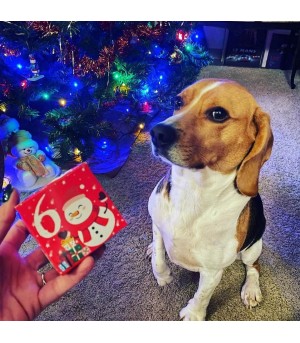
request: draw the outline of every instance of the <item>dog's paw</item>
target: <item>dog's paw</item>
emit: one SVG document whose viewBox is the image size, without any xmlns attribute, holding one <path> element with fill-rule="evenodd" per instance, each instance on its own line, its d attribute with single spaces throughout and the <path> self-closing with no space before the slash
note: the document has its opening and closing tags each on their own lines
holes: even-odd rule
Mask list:
<svg viewBox="0 0 300 343">
<path fill-rule="evenodd" d="M 241 296 L 242 300 L 246 307 L 251 309 L 252 308 L 257 306 L 262 300 L 262 295 L 258 282 L 248 280 L 244 285 L 241 292 Z"/>
<path fill-rule="evenodd" d="M 164 271 L 157 273 L 159 272 L 154 272 L 155 277 L 159 286 L 164 286 L 172 282 L 173 278 L 172 274 L 171 276 L 171 272 L 169 268 L 170 267 L 166 267 Z"/>
<path fill-rule="evenodd" d="M 206 314 L 202 312 L 202 313 L 198 311 L 193 310 L 193 305 L 192 307 L 190 303 L 188 305 L 181 310 L 179 315 L 180 315 L 181 320 L 186 321 L 204 321 L 205 319 Z"/>
</svg>

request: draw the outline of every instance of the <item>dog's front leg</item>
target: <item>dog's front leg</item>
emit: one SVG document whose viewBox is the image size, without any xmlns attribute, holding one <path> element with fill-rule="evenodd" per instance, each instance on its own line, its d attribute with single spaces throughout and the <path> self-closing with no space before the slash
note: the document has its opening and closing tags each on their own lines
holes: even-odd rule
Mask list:
<svg viewBox="0 0 300 343">
<path fill-rule="evenodd" d="M 159 285 L 163 286 L 171 282 L 173 278 L 170 271 L 169 267 L 167 266 L 165 249 L 163 239 L 156 225 L 153 222 L 153 242 L 149 246 L 147 252 L 148 255 L 151 256 L 152 267 L 153 273 Z"/>
<path fill-rule="evenodd" d="M 214 291 L 216 287 L 219 283 L 222 276 L 223 270 L 203 270 L 200 274 L 200 278 L 199 285 L 198 289 L 193 298 L 189 301 L 187 306 L 180 311 L 180 318 L 184 320 L 194 321 L 197 320 L 205 320 L 207 307 Z"/>
</svg>

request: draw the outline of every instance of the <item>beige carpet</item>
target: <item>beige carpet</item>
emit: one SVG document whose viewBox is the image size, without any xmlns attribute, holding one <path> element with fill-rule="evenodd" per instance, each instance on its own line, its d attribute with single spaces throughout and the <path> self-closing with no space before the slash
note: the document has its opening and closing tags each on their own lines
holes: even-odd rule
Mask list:
<svg viewBox="0 0 300 343">
<path fill-rule="evenodd" d="M 261 262 L 261 287 L 264 299 L 258 308 L 250 310 L 246 309 L 240 299 L 241 286 L 244 279 L 244 269 L 239 260 L 227 268 L 220 283 L 215 292 L 209 305 L 207 320 L 212 321 L 295 321 L 300 319 L 300 288 L 299 284 L 300 250 L 300 224 L 299 202 L 300 184 L 299 180 L 300 160 L 299 146 L 300 134 L 300 82 L 298 73 L 295 80 L 297 88 L 291 91 L 288 81 L 289 71 L 210 66 L 204 69 L 201 77 L 214 77 L 229 78 L 239 81 L 251 91 L 261 105 L 271 115 L 275 142 L 272 157 L 265 165 L 261 174 L 260 192 L 264 202 L 267 225 Z M 108 193 L 128 222 L 128 226 L 108 243 L 105 254 L 88 277 L 56 303 L 47 308 L 36 320 L 48 320 L 147 321 L 179 321 L 179 311 L 194 294 L 197 288 L 199 275 L 170 264 L 175 280 L 170 284 L 162 288 L 158 286 L 152 274 L 150 261 L 145 257 L 147 247 L 151 240 L 151 223 L 147 210 L 148 198 L 152 190 L 165 171 L 167 167 L 151 155 L 148 128 L 146 128 L 134 145 L 129 160 L 114 179 L 99 174 L 99 179 Z M 24 246 L 25 251 L 31 250 L 35 243 L 30 239 Z M 162 114 L 158 120 L 165 119 Z"/>
</svg>

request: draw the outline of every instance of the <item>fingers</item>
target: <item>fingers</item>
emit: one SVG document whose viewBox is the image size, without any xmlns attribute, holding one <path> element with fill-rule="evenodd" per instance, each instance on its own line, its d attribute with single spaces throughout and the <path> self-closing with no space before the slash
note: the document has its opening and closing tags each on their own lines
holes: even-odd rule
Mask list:
<svg viewBox="0 0 300 343">
<path fill-rule="evenodd" d="M 1 243 L 9 230 L 15 219 L 16 212 L 14 207 L 19 203 L 19 195 L 17 191 L 13 190 L 8 201 L 3 204 L 0 208 L 0 243 Z"/>
<path fill-rule="evenodd" d="M 0 186 L 1 184 L 0 189 L 1 189 L 3 184 L 4 172 L 4 168 L 5 160 L 3 148 L 1 140 L 0 142 Z"/>
<path fill-rule="evenodd" d="M 105 250 L 105 245 L 102 245 L 100 248 L 93 252 L 93 256 L 89 256 L 84 259 L 81 263 L 68 274 L 64 275 L 60 275 L 53 269 L 45 273 L 45 279 L 47 283 L 40 291 L 40 302 L 43 309 L 50 304 L 54 302 L 60 298 L 64 294 L 73 287 L 86 277 L 93 267 L 96 259 L 100 258 L 103 254 Z"/>
<path fill-rule="evenodd" d="M 25 258 L 30 265 L 34 270 L 37 270 L 41 268 L 47 264 L 49 262 L 47 258 L 40 248 L 37 248 L 31 253 L 25 257 Z"/>
<path fill-rule="evenodd" d="M 29 233 L 28 234 L 27 228 L 22 220 L 18 220 L 11 228 L 8 232 L 3 242 L 11 244 L 18 251 L 22 244 L 25 240 Z"/>
<path fill-rule="evenodd" d="M 33 255 L 34 253 L 35 255 L 35 251 L 32 253 L 32 260 L 30 260 L 30 264 L 32 264 L 32 266 L 36 266 L 40 263 L 43 263 L 43 258 L 46 262 L 47 263 L 48 262 L 47 258 L 40 249 L 36 249 L 41 251 L 36 253 L 36 256 Z M 95 261 L 99 259 L 103 254 L 106 248 L 105 245 L 103 245 L 100 247 L 92 253 L 90 257 L 92 257 L 94 260 Z M 51 269 L 46 272 L 46 279 L 47 283 L 52 280 L 58 277 L 60 277 L 57 272 L 55 269 Z M 70 273 L 74 273 L 74 271 L 73 271 Z M 36 268 L 38 269 L 42 268 L 40 267 L 41 268 Z"/>
<path fill-rule="evenodd" d="M 60 276 L 57 276 L 57 272 L 54 270 L 48 271 L 45 275 L 45 279 L 47 283 L 44 287 L 41 288 L 39 298 L 40 296 L 40 302 L 43 309 L 60 298 L 64 294 L 73 287 L 86 277 L 86 276 L 92 269 L 94 265 L 94 260 L 92 256 L 88 256 L 75 268 L 68 274 Z"/>
</svg>

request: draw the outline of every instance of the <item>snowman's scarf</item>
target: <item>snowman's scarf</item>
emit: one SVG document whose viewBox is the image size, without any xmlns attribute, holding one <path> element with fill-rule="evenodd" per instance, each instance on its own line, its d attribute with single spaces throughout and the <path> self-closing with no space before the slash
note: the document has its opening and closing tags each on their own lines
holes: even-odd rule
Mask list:
<svg viewBox="0 0 300 343">
<path fill-rule="evenodd" d="M 73 236 L 77 237 L 78 236 L 78 232 L 81 231 L 83 236 L 84 242 L 88 242 L 92 238 L 89 230 L 88 229 L 90 226 L 91 228 L 94 223 L 96 223 L 104 227 L 108 224 L 109 219 L 105 218 L 99 217 L 99 207 L 94 205 L 91 214 L 87 219 L 87 220 L 80 224 L 74 224 L 72 235 Z M 75 227 L 76 229 L 76 234 L 75 231 Z"/>
</svg>

